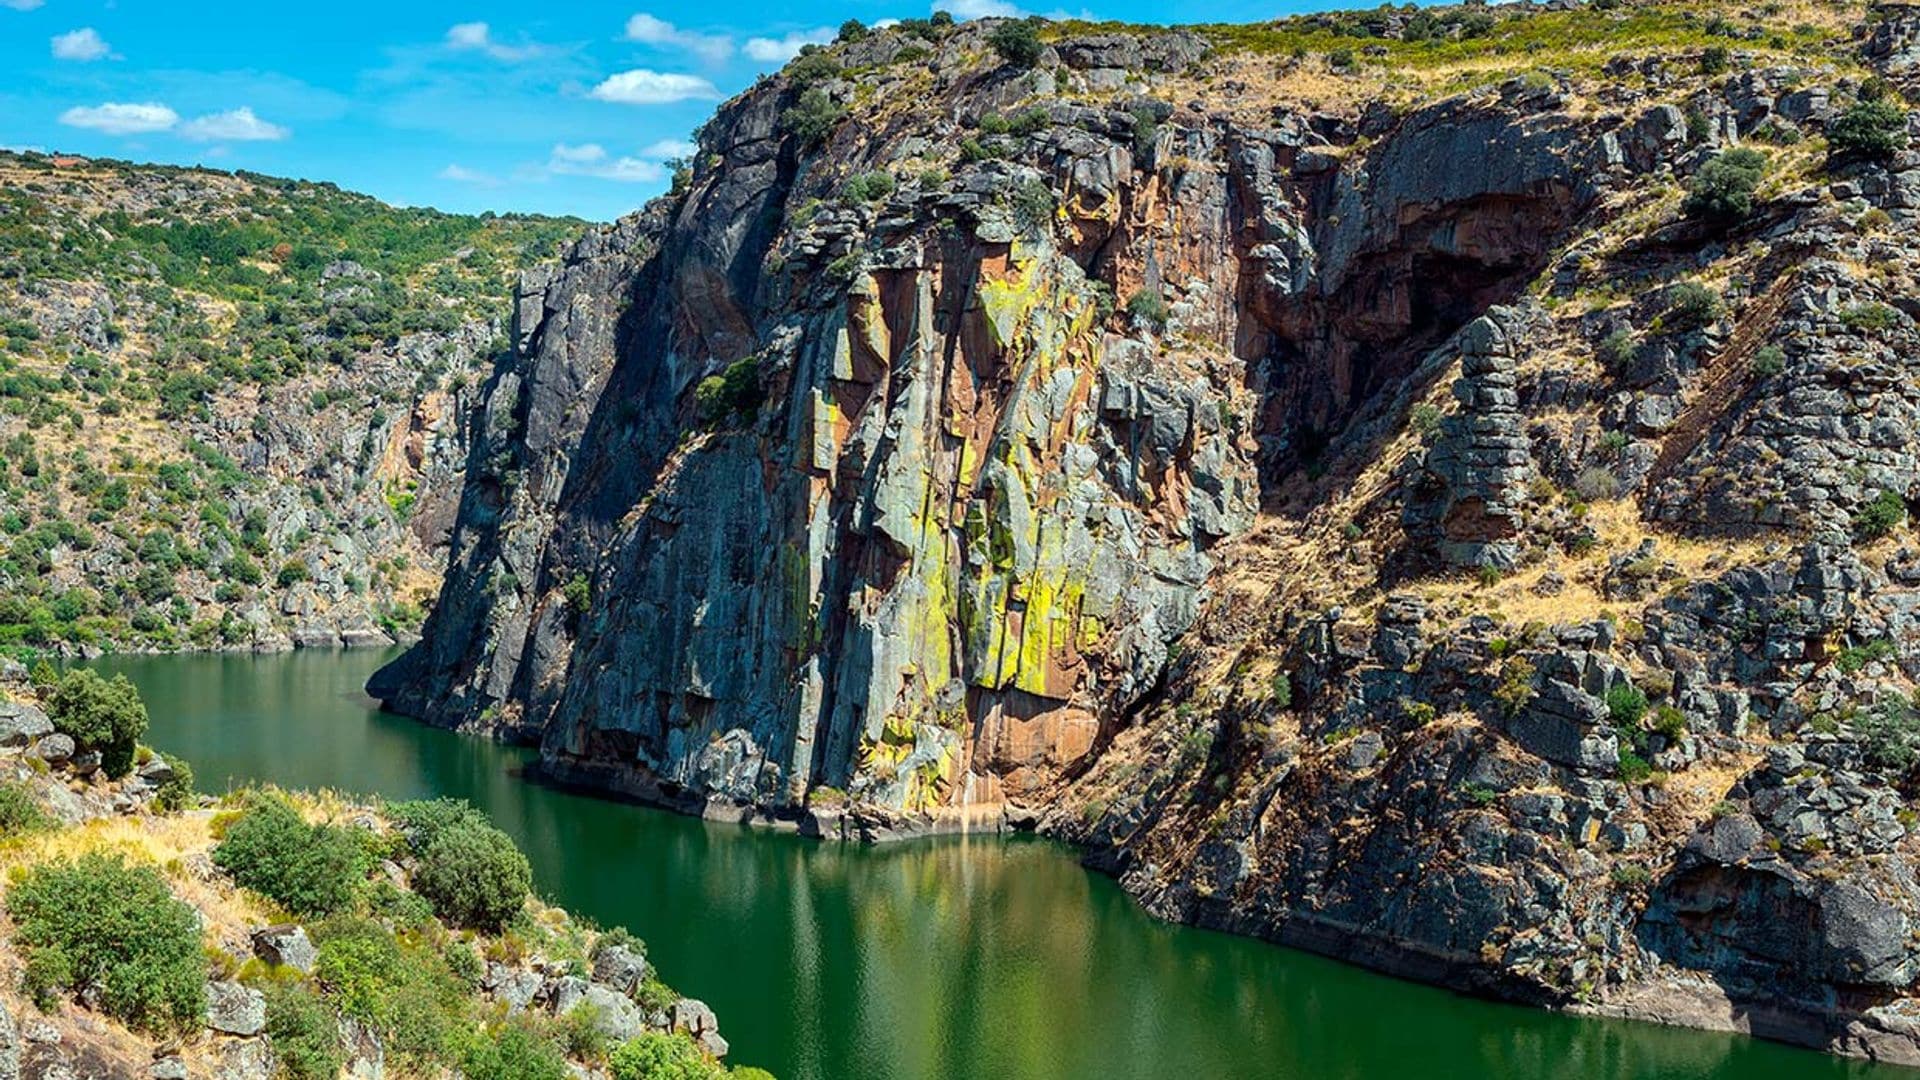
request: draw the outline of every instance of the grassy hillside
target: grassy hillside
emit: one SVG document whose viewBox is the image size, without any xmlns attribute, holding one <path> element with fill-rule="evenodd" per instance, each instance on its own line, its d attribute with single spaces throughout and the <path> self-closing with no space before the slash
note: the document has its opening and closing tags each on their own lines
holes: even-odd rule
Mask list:
<svg viewBox="0 0 1920 1080">
<path fill-rule="evenodd" d="M 568 219 L 458 215 L 392 207 L 329 185 L 200 170 L 0 153 L 0 649 L 277 647 L 304 622 L 331 630 L 406 629 L 434 588 L 436 525 L 412 521 L 424 493 L 463 464 L 462 396 L 504 344 L 501 321 L 517 270 L 548 257 L 584 223 Z M 302 585 L 317 595 L 285 602 Z"/>
</svg>

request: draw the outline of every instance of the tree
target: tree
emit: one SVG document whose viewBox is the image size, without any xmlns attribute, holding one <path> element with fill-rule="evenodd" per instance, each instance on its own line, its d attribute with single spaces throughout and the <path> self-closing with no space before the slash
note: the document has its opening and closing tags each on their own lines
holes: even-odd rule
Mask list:
<svg viewBox="0 0 1920 1080">
<path fill-rule="evenodd" d="M 476 821 L 466 821 L 445 828 L 425 849 L 413 879 L 415 890 L 433 904 L 436 913 L 445 921 L 463 927 L 496 929 L 522 909 L 531 888 L 530 864 L 509 837 L 492 826 Z"/>
<path fill-rule="evenodd" d="M 1894 101 L 1881 98 L 1856 102 L 1828 125 L 1827 136 L 1830 150 L 1834 158 L 1885 159 L 1907 145 L 1907 112 Z"/>
<path fill-rule="evenodd" d="M 810 88 L 803 92 L 796 103 L 783 111 L 780 118 L 780 128 L 799 140 L 803 146 L 811 146 L 826 140 L 845 115 L 845 108 L 837 103 L 822 89 Z"/>
<path fill-rule="evenodd" d="M 721 1075 L 719 1068 L 709 1061 L 693 1041 L 682 1033 L 647 1032 L 624 1044 L 613 1053 L 609 1064 L 614 1080 L 713 1080 Z"/>
<path fill-rule="evenodd" d="M 1030 68 L 1038 62 L 1044 48 L 1039 36 L 1037 24 L 1032 19 L 1008 20 L 997 27 L 988 35 L 988 43 L 1007 64 L 1021 68 Z"/>
<path fill-rule="evenodd" d="M 1719 226 L 1731 225 L 1747 217 L 1752 211 L 1754 193 L 1765 176 L 1768 165 L 1767 156 L 1752 148 L 1738 148 L 1723 152 L 1704 164 L 1693 177 L 1682 210 L 1687 216 Z"/>
<path fill-rule="evenodd" d="M 138 740 L 148 728 L 149 715 L 136 687 L 122 674 L 109 681 L 90 668 L 78 668 L 63 675 L 47 700 L 47 712 L 56 729 L 72 738 L 79 749 L 101 753 L 101 767 L 108 777 L 116 779 L 131 771 Z"/>
</svg>

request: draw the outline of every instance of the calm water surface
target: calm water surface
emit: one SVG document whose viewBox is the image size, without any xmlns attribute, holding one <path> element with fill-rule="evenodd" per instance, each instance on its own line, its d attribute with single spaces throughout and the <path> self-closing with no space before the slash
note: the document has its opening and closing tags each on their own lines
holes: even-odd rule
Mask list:
<svg viewBox="0 0 1920 1080">
<path fill-rule="evenodd" d="M 479 804 L 528 851 L 542 895 L 601 922 L 632 927 L 670 983 L 716 1007 L 737 1064 L 758 1064 L 789 1080 L 1079 1080 L 1257 1078 L 1296 1080 L 1396 1080 L 1400 1078 L 1696 1080 L 1916 1080 L 1920 1072 L 1861 1065 L 1733 1036 L 1579 1019 L 1467 999 L 1249 940 L 1160 924 L 1141 913 L 1111 881 L 1084 871 L 1067 850 L 1034 839 L 939 839 L 868 849 L 756 832 L 550 790 L 519 779 L 527 753 L 426 728 L 381 712 L 358 689 L 387 654 L 303 652 L 285 656 L 114 658 L 97 665 L 135 679 L 153 712 L 149 742 L 190 758 L 204 789 L 262 781 L 399 798 L 454 795 Z"/>
</svg>

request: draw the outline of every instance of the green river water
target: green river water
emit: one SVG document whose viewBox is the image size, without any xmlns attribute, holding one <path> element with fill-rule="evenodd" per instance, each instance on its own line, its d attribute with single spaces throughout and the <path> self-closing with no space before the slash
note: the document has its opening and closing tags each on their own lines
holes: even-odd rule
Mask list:
<svg viewBox="0 0 1920 1080">
<path fill-rule="evenodd" d="M 1710 1080 L 1916 1080 L 1920 1072 L 1869 1066 L 1733 1036 L 1570 1017 L 1479 1001 L 1246 939 L 1158 923 L 1139 910 L 1112 881 L 1081 869 L 1070 851 L 1035 838 L 945 838 L 868 849 L 731 827 L 548 789 L 519 777 L 529 753 L 435 730 L 380 712 L 359 687 L 388 653 L 304 652 L 284 656 L 111 658 L 96 666 L 128 674 L 142 689 L 154 720 L 147 741 L 190 758 L 203 790 L 258 781 L 400 798 L 455 795 L 481 806 L 528 851 L 539 890 L 555 903 L 642 936 L 667 981 L 716 1008 L 735 1063 L 761 1065 L 787 1080 L 1080 1080 L 1258 1078 L 1297 1080 L 1396 1080 L 1400 1078 Z"/>
</svg>

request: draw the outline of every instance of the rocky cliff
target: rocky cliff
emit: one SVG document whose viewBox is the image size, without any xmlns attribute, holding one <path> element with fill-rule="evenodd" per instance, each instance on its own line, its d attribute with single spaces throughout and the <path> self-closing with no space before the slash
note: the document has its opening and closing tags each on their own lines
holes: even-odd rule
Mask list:
<svg viewBox="0 0 1920 1080">
<path fill-rule="evenodd" d="M 521 282 L 513 355 L 490 379 L 454 533 L 450 578 L 419 646 L 374 680 L 377 694 L 428 721 L 538 742 L 550 775 L 679 807 L 872 837 L 960 825 L 1032 824 L 1077 842 L 1155 911 L 1522 1000 L 1753 1032 L 1916 1063 L 1915 706 L 1920 568 L 1905 522 L 1916 476 L 1912 225 L 1920 208 L 1920 157 L 1906 147 L 1919 25 L 1901 10 L 1788 3 L 1763 16 L 1648 2 L 1341 14 L 1196 30 L 929 21 L 843 37 L 720 108 L 677 191 Z"/>
</svg>

